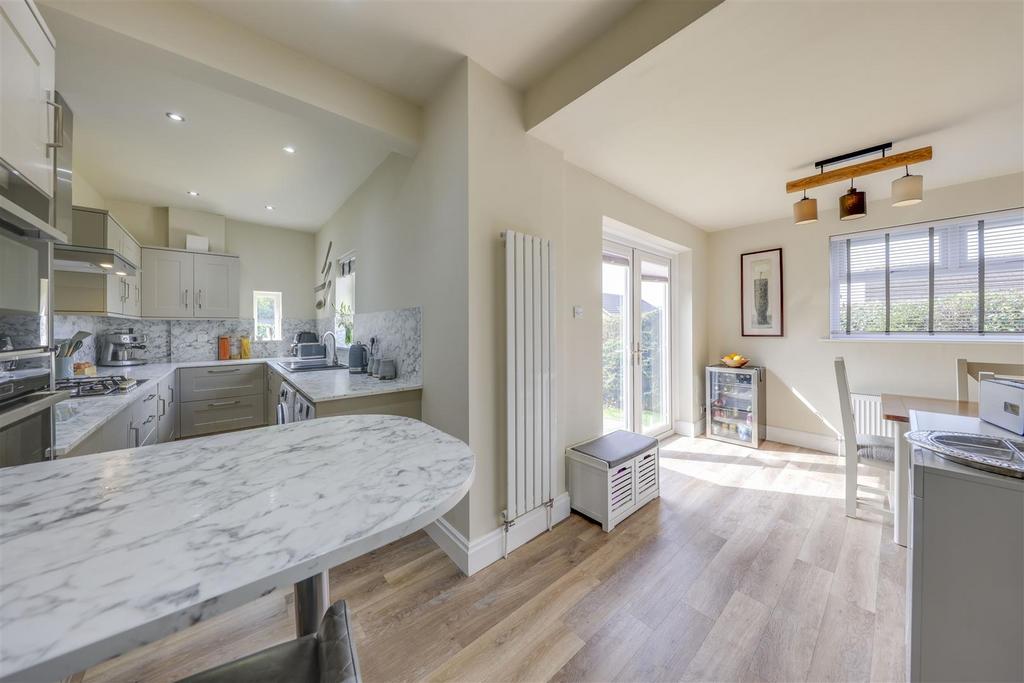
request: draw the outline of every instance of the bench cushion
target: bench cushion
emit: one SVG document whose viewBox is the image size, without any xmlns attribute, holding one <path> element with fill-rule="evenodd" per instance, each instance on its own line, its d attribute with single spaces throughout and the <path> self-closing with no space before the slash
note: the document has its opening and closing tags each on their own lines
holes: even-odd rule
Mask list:
<svg viewBox="0 0 1024 683">
<path fill-rule="evenodd" d="M 604 461 L 610 469 L 654 448 L 658 445 L 657 439 L 622 430 L 618 430 L 580 445 L 574 446 L 573 450 Z"/>
</svg>

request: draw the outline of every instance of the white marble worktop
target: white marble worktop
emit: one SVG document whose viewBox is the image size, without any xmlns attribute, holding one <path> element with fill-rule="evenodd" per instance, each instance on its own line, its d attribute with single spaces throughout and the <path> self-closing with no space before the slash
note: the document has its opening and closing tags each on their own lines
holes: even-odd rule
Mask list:
<svg viewBox="0 0 1024 683">
<path fill-rule="evenodd" d="M 288 382 L 314 403 L 420 389 L 422 385 L 419 374 L 392 380 L 381 380 L 365 375 L 354 375 L 343 369 L 325 370 L 293 373 L 284 369 L 279 363 L 295 358 L 271 358 L 238 360 L 156 363 L 127 367 L 97 367 L 100 376 L 118 375 L 147 380 L 147 384 L 155 384 L 171 376 L 179 368 L 261 363 L 269 365 L 285 377 Z M 54 454 L 59 457 L 65 455 L 127 407 L 148 394 L 146 390 L 156 388 L 145 385 L 125 394 L 71 399 L 58 404 L 56 411 L 56 434 Z"/>
<path fill-rule="evenodd" d="M 327 418 L 2 469 L 0 479 L 0 675 L 8 680 L 55 680 L 338 565 L 420 529 L 450 509 L 470 489 L 475 458 L 464 443 L 417 420 L 395 416 L 363 415 Z"/>
</svg>

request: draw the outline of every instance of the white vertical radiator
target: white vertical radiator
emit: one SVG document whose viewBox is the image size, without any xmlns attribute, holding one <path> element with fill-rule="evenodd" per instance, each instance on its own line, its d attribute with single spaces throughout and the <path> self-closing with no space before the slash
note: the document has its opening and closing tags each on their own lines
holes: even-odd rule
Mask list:
<svg viewBox="0 0 1024 683">
<path fill-rule="evenodd" d="M 891 422 L 883 419 L 880 396 L 861 394 L 851 394 L 856 430 L 858 434 L 896 438 L 896 432 L 895 425 Z"/>
<path fill-rule="evenodd" d="M 505 555 L 508 549 L 508 531 L 518 518 L 542 506 L 547 506 L 549 530 L 553 503 L 553 474 L 555 430 L 555 414 L 553 385 L 555 349 L 555 308 L 554 267 L 551 241 L 507 230 L 503 235 L 505 239 L 506 293 L 507 436 L 507 507 L 504 513 L 505 531 Z"/>
</svg>

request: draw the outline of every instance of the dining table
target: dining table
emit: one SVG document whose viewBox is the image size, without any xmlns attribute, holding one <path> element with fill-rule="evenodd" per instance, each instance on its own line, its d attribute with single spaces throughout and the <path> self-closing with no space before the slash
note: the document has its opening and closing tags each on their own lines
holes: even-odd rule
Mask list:
<svg viewBox="0 0 1024 683">
<path fill-rule="evenodd" d="M 909 508 L 910 444 L 904 439 L 911 427 L 911 413 L 915 411 L 958 416 L 978 416 L 978 406 L 976 402 L 882 393 L 880 397 L 882 418 L 892 423 L 895 428 L 893 488 L 893 537 L 896 544 L 906 547 L 907 543 Z"/>
<path fill-rule="evenodd" d="M 329 603 L 328 570 L 425 527 L 457 504 L 471 487 L 476 460 L 465 443 L 416 419 L 382 415 L 359 415 L 319 419 L 0 469 L 0 679 L 7 681 L 54 681 L 280 589 L 294 589 L 297 636 L 314 632 Z"/>
</svg>

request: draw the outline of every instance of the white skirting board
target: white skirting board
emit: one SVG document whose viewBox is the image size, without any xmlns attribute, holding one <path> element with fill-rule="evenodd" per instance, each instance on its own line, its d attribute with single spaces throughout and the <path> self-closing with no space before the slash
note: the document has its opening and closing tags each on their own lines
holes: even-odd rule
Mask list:
<svg viewBox="0 0 1024 683">
<path fill-rule="evenodd" d="M 503 538 L 504 530 L 500 527 L 471 542 L 470 542 L 443 518 L 424 528 L 426 532 L 467 577 L 503 558 Z M 547 530 L 547 517 L 546 508 L 538 508 L 521 516 L 509 530 L 508 549 L 510 553 Z M 552 526 L 568 518 L 570 510 L 569 494 L 564 492 L 555 497 L 552 513 Z"/>
<path fill-rule="evenodd" d="M 839 441 L 837 437 L 803 432 L 769 425 L 766 429 L 766 439 L 780 443 L 813 449 L 832 454 L 839 454 Z M 703 419 L 696 423 L 677 421 L 674 426 L 676 433 L 686 437 L 704 436 L 705 428 L 705 423 Z"/>
</svg>

